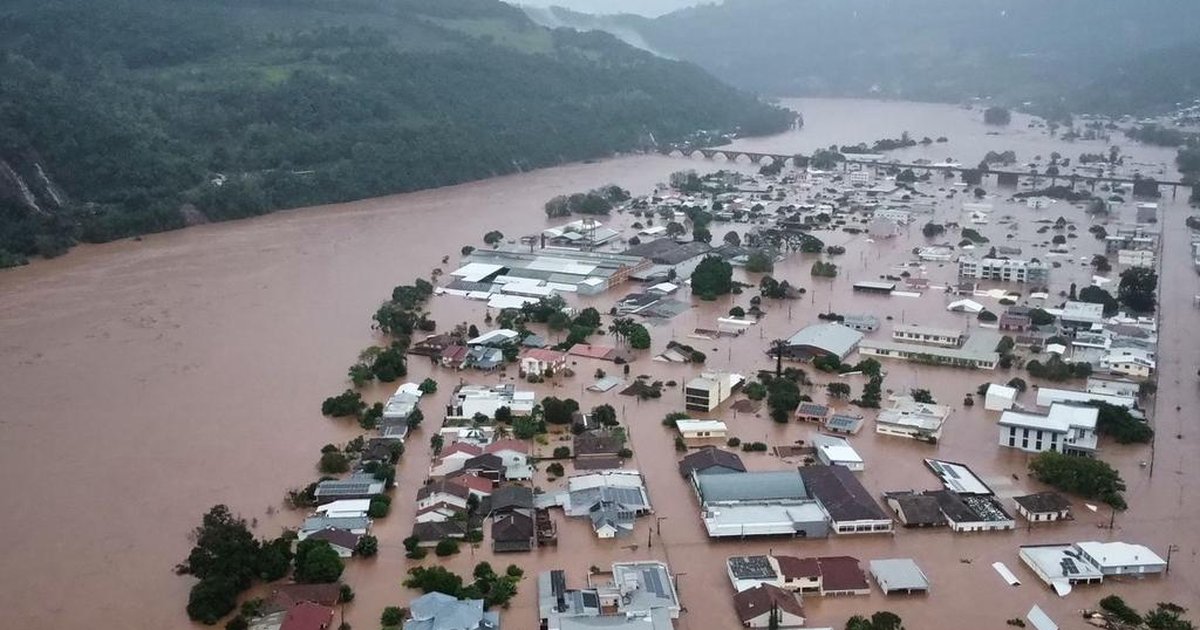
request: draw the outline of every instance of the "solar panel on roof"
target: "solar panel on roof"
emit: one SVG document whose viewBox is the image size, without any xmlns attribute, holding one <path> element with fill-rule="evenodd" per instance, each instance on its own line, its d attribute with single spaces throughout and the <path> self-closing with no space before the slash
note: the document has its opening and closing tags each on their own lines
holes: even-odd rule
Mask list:
<svg viewBox="0 0 1200 630">
<path fill-rule="evenodd" d="M 660 576 L 656 570 L 646 569 L 642 572 L 644 581 L 650 590 L 660 597 L 664 597 L 666 596 L 663 585 L 661 581 Z"/>
</svg>

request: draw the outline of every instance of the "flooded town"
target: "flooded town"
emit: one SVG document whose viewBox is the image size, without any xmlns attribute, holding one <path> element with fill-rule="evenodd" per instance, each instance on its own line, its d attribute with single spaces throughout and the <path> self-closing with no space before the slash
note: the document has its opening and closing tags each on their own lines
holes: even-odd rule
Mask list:
<svg viewBox="0 0 1200 630">
<path fill-rule="evenodd" d="M 1200 235 L 1169 149 L 1139 144 L 1121 133 L 1128 121 L 1077 119 L 1070 130 L 1015 111 L 1008 126 L 986 125 L 983 107 L 840 99 L 784 100 L 804 118 L 803 128 L 714 147 L 679 146 L 429 190 L 77 248 L 63 257 L 0 273 L 1 471 L 12 481 L 0 525 L 19 538 L 3 562 L 11 579 L 0 598 L 13 627 L 185 627 L 191 580 L 173 572 L 199 540 L 190 534 L 212 505 L 224 505 L 266 544 L 286 531 L 298 539 L 295 580 L 259 581 L 241 598 L 242 627 L 546 628 L 836 628 L 885 610 L 909 628 L 1032 626 L 1070 628 L 1117 623 L 1099 600 L 1114 594 L 1135 610 L 1200 604 L 1196 411 L 1200 402 L 1200 348 L 1192 334 L 1200 314 Z M 313 572 L 300 580 L 300 552 L 338 556 Z M 430 585 L 460 575 L 457 594 Z M 314 577 L 336 563 L 333 580 Z"/>
</svg>

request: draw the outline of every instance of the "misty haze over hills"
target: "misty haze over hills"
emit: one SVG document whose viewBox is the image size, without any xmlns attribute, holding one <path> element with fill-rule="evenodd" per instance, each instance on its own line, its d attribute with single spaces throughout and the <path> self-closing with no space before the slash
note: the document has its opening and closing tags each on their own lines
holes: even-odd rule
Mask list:
<svg viewBox="0 0 1200 630">
<path fill-rule="evenodd" d="M 704 3 L 718 3 L 722 0 L 506 0 L 514 4 L 539 8 L 560 7 L 579 12 L 598 15 L 631 14 L 649 17 L 657 17 L 684 8 Z"/>
<path fill-rule="evenodd" d="M 735 86 L 777 96 L 868 96 L 952 102 L 974 97 L 989 97 L 1011 105 L 1031 101 L 1040 111 L 1069 110 L 1113 113 L 1159 111 L 1200 96 L 1200 3 L 1193 0 L 1161 0 L 1143 3 L 1120 0 L 978 0 L 959 2 L 940 0 L 728 0 L 722 4 L 697 6 L 652 19 L 636 16 L 592 17 L 556 11 L 558 20 L 585 28 L 603 28 L 662 55 L 695 62 Z"/>
</svg>

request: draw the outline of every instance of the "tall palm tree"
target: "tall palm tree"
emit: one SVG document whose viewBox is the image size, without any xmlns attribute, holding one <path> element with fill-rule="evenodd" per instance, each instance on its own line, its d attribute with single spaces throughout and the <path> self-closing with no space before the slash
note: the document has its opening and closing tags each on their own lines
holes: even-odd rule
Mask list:
<svg viewBox="0 0 1200 630">
<path fill-rule="evenodd" d="M 788 347 L 788 342 L 784 339 L 776 339 L 771 342 L 771 353 L 773 353 L 776 359 L 776 373 L 775 375 L 777 378 L 782 376 L 782 361 L 784 353 Z"/>
</svg>

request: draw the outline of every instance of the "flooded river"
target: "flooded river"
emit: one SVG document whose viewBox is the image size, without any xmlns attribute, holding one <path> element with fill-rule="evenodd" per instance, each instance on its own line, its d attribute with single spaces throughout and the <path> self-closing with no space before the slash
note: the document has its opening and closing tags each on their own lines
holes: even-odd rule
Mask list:
<svg viewBox="0 0 1200 630">
<path fill-rule="evenodd" d="M 658 156 L 634 156 L 556 168 L 444 189 L 292 212 L 74 250 L 66 257 L 0 273 L 0 475 L 10 481 L 0 527 L 15 544 L 0 558 L 0 604 L 14 628 L 122 627 L 141 630 L 184 627 L 188 580 L 171 574 L 191 546 L 186 535 L 210 505 L 226 503 L 255 523 L 261 537 L 298 523 L 301 515 L 280 509 L 284 490 L 311 481 L 320 446 L 357 436 L 357 427 L 320 417 L 320 400 L 345 388 L 345 370 L 362 348 L 376 342 L 369 318 L 392 286 L 422 277 L 494 228 L 513 239 L 548 226 L 540 206 L 550 197 L 613 182 L 642 195 L 675 170 L 730 165 Z M 590 566 L 637 558 L 664 558 L 679 575 L 683 629 L 736 628 L 724 558 L 740 553 L 845 554 L 860 558 L 913 557 L 933 582 L 927 598 L 805 598 L 810 625 L 841 626 L 849 615 L 890 608 L 911 628 L 998 627 L 1039 603 L 1065 628 L 1081 626 L 1074 613 L 1113 591 L 1141 608 L 1161 600 L 1200 605 L 1200 489 L 1197 474 L 1200 345 L 1194 342 L 1200 279 L 1189 264 L 1186 207 L 1167 192 L 1162 204 L 1164 295 L 1153 468 L 1150 449 L 1103 444 L 1102 457 L 1119 467 L 1129 486 L 1130 507 L 1109 531 L 1107 512 L 1090 513 L 1077 502 L 1075 523 L 1003 533 L 955 534 L 945 530 L 801 541 L 709 542 L 698 516 L 698 505 L 676 470 L 672 435 L 658 421 L 683 405 L 679 389 L 651 402 L 583 391 L 598 365 L 579 359 L 576 378 L 540 387 L 541 394 L 576 397 L 585 408 L 611 402 L 630 428 L 635 466 L 645 473 L 662 536 L 644 518 L 633 538 L 598 542 L 584 522 L 562 520 L 559 547 L 493 559 L 490 548 L 466 549 L 445 564 L 465 574 L 481 558 L 529 571 L 503 622 L 508 629 L 536 627 L 536 570 L 561 567 L 578 584 Z M 710 366 L 748 373 L 770 365 L 762 352 L 770 339 L 788 336 L 829 308 L 936 326 L 974 327 L 975 321 L 943 309 L 950 298 L 935 290 L 918 298 L 855 296 L 849 285 L 894 271 L 923 240 L 920 216 L 906 234 L 883 243 L 840 232 L 818 233 L 828 244 L 846 245 L 838 279 L 817 281 L 808 274 L 813 259 L 797 256 L 776 267 L 775 277 L 809 289 L 801 300 L 767 306 L 767 317 L 742 338 L 700 342 L 687 336 L 736 304 L 748 307 L 750 293 L 699 306 L 652 330 L 656 352 L 673 337 L 708 353 Z M 989 135 L 979 113 L 942 105 L 840 100 L 795 101 L 807 122 L 804 130 L 737 142 L 737 149 L 790 152 L 897 136 L 947 136 L 950 142 L 896 152 L 895 156 L 976 163 L 987 150 L 1015 150 L 1022 162 L 1057 150 L 1067 157 L 1107 150 L 1105 142 L 1062 143 L 1018 117 L 1001 135 Z M 1026 455 L 996 447 L 995 414 L 960 404 L 980 383 L 1019 375 L 922 367 L 888 361 L 885 390 L 923 387 L 956 410 L 938 447 L 877 435 L 868 426 L 851 441 L 868 463 L 861 478 L 872 492 L 938 487 L 922 457 L 967 462 L 1005 497 L 1039 489 L 1026 475 Z M 403 457 L 392 515 L 375 525 L 382 552 L 372 561 L 351 561 L 345 577 L 359 595 L 345 615 L 356 628 L 375 628 L 381 610 L 413 596 L 399 585 L 408 566 L 400 542 L 411 530 L 415 494 L 429 466 L 428 438 L 457 379 L 491 384 L 516 375 L 451 374 L 415 360 L 408 379 L 440 378 L 443 388 L 423 403 L 427 419 Z M 1019 562 L 1020 543 L 1118 539 L 1149 545 L 1161 554 L 1178 544 L 1167 579 L 1115 581 L 1059 599 Z M 1077 224 L 1079 237 L 1052 276 L 1051 294 L 1091 282 L 1086 260 L 1103 247 L 1088 234 L 1085 212 L 1062 202 L 1037 212 L 1006 203 L 1007 195 L 994 190 L 987 202 L 1019 219 L 1013 240 L 995 222 L 981 231 L 993 239 L 1045 254 L 1035 219 L 1064 217 Z M 730 411 L 720 414 L 741 439 L 783 444 L 808 437 L 813 428 Z M 440 296 L 430 306 L 442 329 L 464 320 L 483 326 L 484 304 Z M 648 352 L 631 372 L 683 383 L 695 368 L 650 362 Z M 1116 140 L 1125 153 L 1146 164 L 1170 164 L 1174 152 Z M 744 457 L 751 469 L 777 469 L 798 463 L 757 454 Z M 935 286 L 954 278 L 953 264 L 929 263 L 924 272 Z M 958 220 L 962 200 L 940 199 L 934 220 Z M 989 565 L 1004 561 L 1025 584 L 1008 588 Z M 606 313 L 618 290 L 592 301 Z M 384 399 L 391 387 L 366 390 L 371 401 Z M 811 394 L 822 401 L 824 377 L 809 373 L 820 384 Z M 716 240 L 732 227 L 713 225 Z"/>
</svg>

